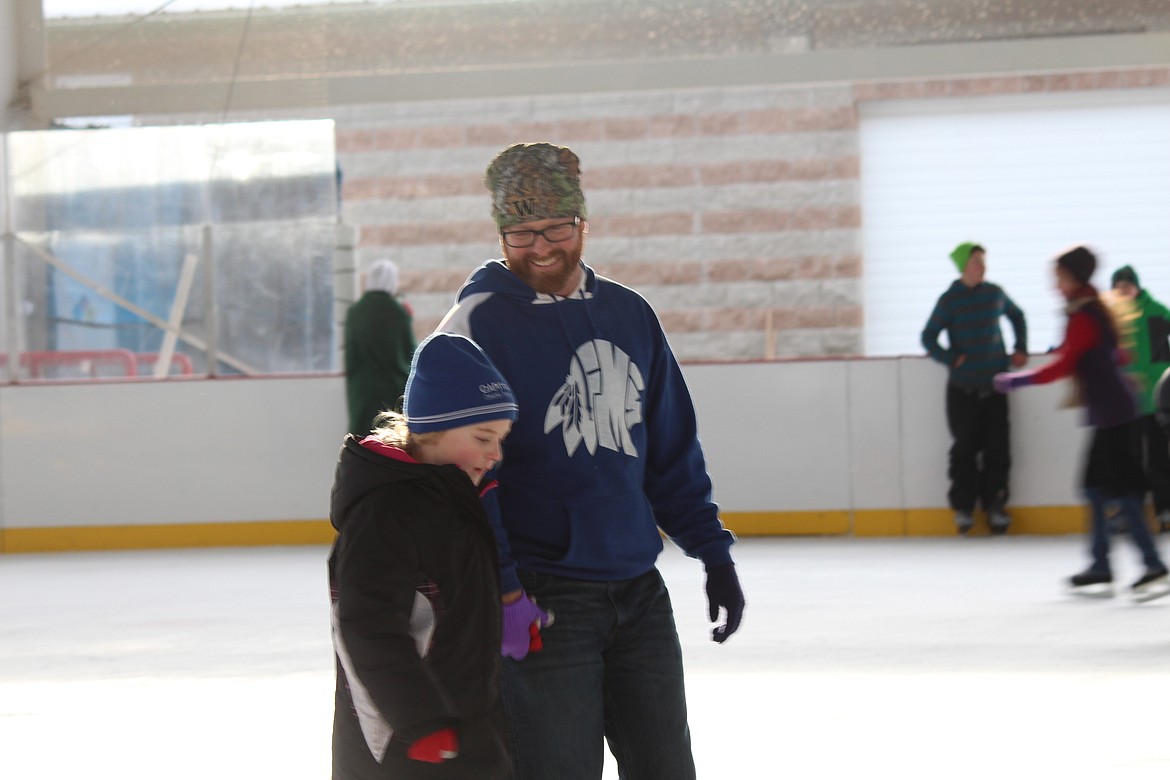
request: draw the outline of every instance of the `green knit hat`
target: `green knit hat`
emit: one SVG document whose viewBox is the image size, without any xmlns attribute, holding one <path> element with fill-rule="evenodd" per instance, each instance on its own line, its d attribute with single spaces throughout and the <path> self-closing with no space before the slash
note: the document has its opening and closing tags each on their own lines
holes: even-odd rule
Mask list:
<svg viewBox="0 0 1170 780">
<path fill-rule="evenodd" d="M 964 272 L 973 251 L 977 249 L 982 249 L 980 245 L 974 242 L 965 242 L 960 244 L 950 253 L 950 257 L 958 269 L 960 274 Z"/>
<path fill-rule="evenodd" d="M 1136 288 L 1141 289 L 1138 277 L 1135 270 L 1131 266 L 1127 265 L 1116 270 L 1111 277 L 1111 287 L 1115 287 L 1118 283 L 1123 281 L 1131 284 Z"/>
<path fill-rule="evenodd" d="M 580 184 L 580 167 L 578 157 L 569 148 L 546 143 L 522 143 L 513 145 L 501 151 L 490 163 L 484 175 L 484 182 L 491 195 L 493 219 L 498 229 L 533 221 L 562 217 L 586 217 L 585 200 Z"/>
</svg>

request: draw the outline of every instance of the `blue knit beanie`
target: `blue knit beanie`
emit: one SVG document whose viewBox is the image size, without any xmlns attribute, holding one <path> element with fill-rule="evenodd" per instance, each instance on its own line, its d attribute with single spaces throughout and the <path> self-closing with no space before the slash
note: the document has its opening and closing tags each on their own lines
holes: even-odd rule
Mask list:
<svg viewBox="0 0 1170 780">
<path fill-rule="evenodd" d="M 415 352 L 405 390 L 404 410 L 408 429 L 414 433 L 441 431 L 487 421 L 506 419 L 514 421 L 518 415 L 518 406 L 510 386 L 475 342 L 461 335 L 436 332 L 421 343 Z"/>
</svg>

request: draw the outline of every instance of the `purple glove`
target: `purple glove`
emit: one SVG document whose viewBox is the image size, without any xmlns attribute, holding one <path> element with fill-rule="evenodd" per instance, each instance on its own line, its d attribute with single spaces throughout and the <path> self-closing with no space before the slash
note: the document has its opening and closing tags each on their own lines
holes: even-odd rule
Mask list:
<svg viewBox="0 0 1170 780">
<path fill-rule="evenodd" d="M 726 614 L 724 623 L 714 628 L 712 632 L 712 640 L 718 643 L 723 643 L 737 630 L 740 624 L 745 604 L 744 597 L 733 562 L 708 567 L 705 588 L 708 600 L 709 619 L 713 622 L 718 619 L 721 607 Z"/>
<path fill-rule="evenodd" d="M 523 592 L 520 598 L 509 604 L 503 605 L 502 655 L 522 661 L 535 646 L 540 644 L 539 631 L 532 632 L 533 625 L 538 629 L 552 624 L 553 618 L 551 614 L 538 608 L 533 600 Z"/>
<path fill-rule="evenodd" d="M 1031 372 L 1005 372 L 996 374 L 993 378 L 993 387 L 998 393 L 1006 394 L 1018 388 L 1032 384 L 1032 376 Z"/>
</svg>

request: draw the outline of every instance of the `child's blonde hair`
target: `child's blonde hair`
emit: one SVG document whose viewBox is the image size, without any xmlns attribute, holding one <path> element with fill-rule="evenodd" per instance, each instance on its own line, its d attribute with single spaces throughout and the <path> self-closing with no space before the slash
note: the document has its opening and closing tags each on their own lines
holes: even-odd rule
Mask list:
<svg viewBox="0 0 1170 780">
<path fill-rule="evenodd" d="M 423 445 L 432 444 L 440 438 L 444 432 L 439 431 L 416 433 L 409 429 L 406 418 L 403 414 L 393 411 L 383 411 L 374 417 L 374 427 L 370 435 L 378 441 L 389 446 L 398 447 L 414 457 Z"/>
<path fill-rule="evenodd" d="M 1132 354 L 1136 348 L 1137 322 L 1142 314 L 1132 299 L 1122 295 L 1111 289 L 1100 294 L 1101 299 L 1111 317 L 1112 323 L 1118 339 L 1118 346 Z"/>
</svg>

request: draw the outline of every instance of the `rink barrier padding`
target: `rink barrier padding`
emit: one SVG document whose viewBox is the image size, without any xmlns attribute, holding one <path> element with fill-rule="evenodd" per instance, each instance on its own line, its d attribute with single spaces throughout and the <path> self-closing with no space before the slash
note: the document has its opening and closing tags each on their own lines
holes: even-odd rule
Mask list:
<svg viewBox="0 0 1170 780">
<path fill-rule="evenodd" d="M 724 525 L 739 536 L 775 536 L 838 535 L 860 537 L 955 536 L 953 511 L 943 508 L 911 508 L 907 509 L 865 510 L 756 512 L 726 512 L 721 515 Z M 1021 535 L 1052 535 L 1080 533 L 1085 530 L 1084 509 L 1079 506 L 1039 506 L 1035 507 L 1008 507 L 1013 520 L 1010 533 Z M 987 534 L 986 519 L 977 511 L 974 535 Z"/>
<path fill-rule="evenodd" d="M 335 533 L 326 519 L 312 520 L 186 524 L 15 528 L 0 529 L 0 553 L 24 553 L 210 547 L 329 544 Z M 880 510 L 828 510 L 768 512 L 728 512 L 721 515 L 724 525 L 738 536 L 848 536 L 861 537 L 954 536 L 953 513 L 945 508 Z M 1046 535 L 1082 533 L 1085 529 L 1084 508 L 1077 506 L 1011 507 L 1013 535 Z M 972 535 L 987 534 L 985 520 L 978 512 Z"/>
<path fill-rule="evenodd" d="M 282 545 L 313 545 L 331 543 L 335 532 L 327 520 L 307 520 L 222 523 L 69 527 L 12 528 L 0 529 L 0 553 L 16 553 L 181 548 Z"/>
</svg>

